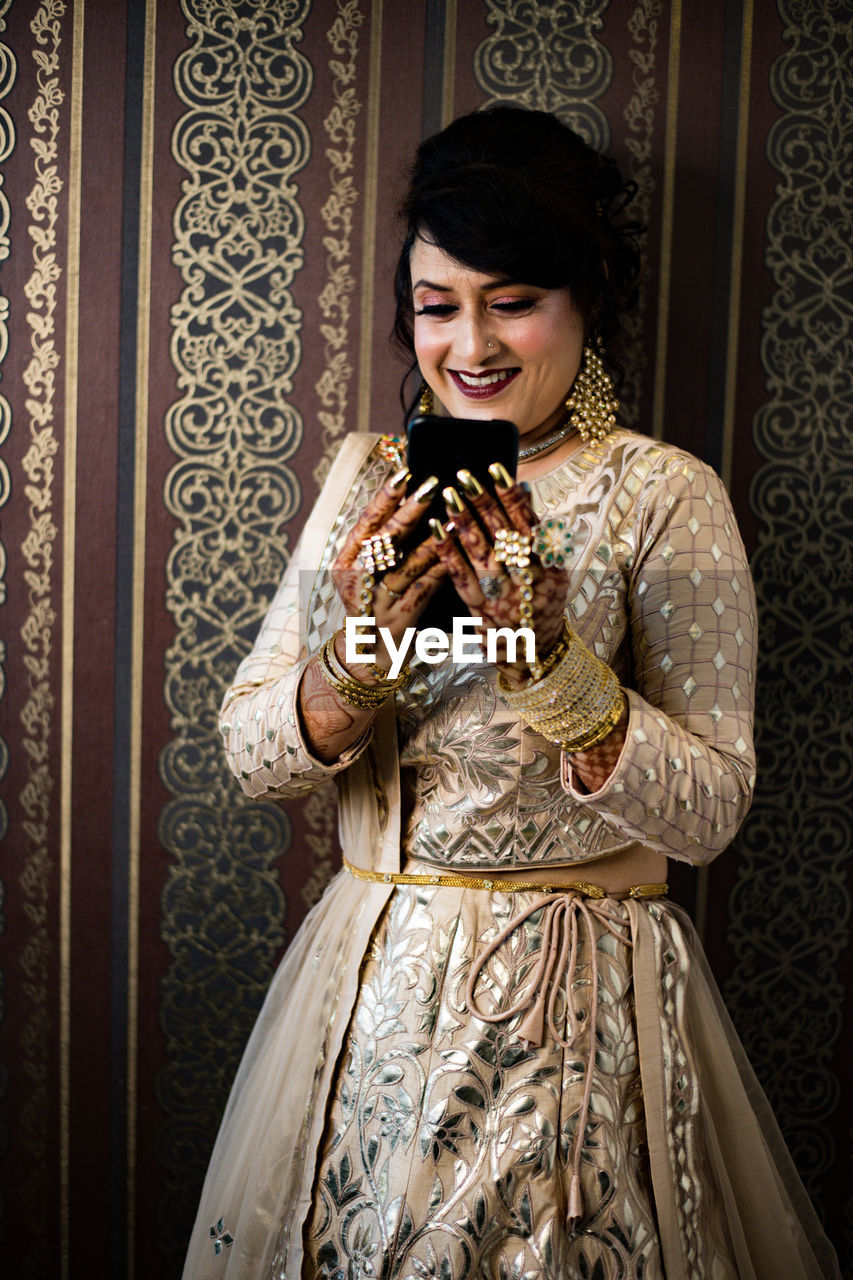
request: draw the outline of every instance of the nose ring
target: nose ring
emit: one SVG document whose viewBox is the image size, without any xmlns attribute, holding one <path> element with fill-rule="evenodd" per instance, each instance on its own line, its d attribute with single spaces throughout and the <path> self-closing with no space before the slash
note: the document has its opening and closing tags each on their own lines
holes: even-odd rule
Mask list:
<svg viewBox="0 0 853 1280">
<path fill-rule="evenodd" d="M 488 340 L 486 346 L 487 344 L 487 349 L 492 349 L 494 345 L 494 343 L 490 340 Z"/>
</svg>

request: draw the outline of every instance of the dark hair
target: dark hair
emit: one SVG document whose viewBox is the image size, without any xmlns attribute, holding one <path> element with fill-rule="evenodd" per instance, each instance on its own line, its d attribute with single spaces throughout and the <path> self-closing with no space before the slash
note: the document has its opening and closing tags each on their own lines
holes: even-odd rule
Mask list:
<svg viewBox="0 0 853 1280">
<path fill-rule="evenodd" d="M 395 276 L 396 310 L 393 337 L 409 358 L 413 352 L 413 314 L 409 258 L 414 241 L 419 236 L 470 268 L 547 288 L 568 287 L 585 323 L 587 334 L 608 343 L 620 329 L 620 315 L 635 304 L 640 261 L 637 240 L 643 225 L 620 216 L 637 191 L 634 183 L 624 181 L 615 162 L 592 148 L 550 113 L 502 105 L 459 118 L 419 146 L 400 216 L 407 226 Z"/>
</svg>

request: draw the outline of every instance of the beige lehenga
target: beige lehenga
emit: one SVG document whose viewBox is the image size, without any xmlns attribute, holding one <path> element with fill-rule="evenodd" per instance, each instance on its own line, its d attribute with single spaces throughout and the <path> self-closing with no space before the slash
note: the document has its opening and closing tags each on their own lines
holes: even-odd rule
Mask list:
<svg viewBox="0 0 853 1280">
<path fill-rule="evenodd" d="M 812 1278 L 837 1275 L 837 1268 L 722 1005 L 687 917 L 663 897 L 595 897 L 584 891 L 488 888 L 489 873 L 560 867 L 559 880 L 595 881 L 594 859 L 639 844 L 698 865 L 726 848 L 749 806 L 754 764 L 751 741 L 754 603 L 746 561 L 726 496 L 715 474 L 689 456 L 625 430 L 533 482 L 536 511 L 566 514 L 574 531 L 568 613 L 573 628 L 617 671 L 628 694 L 630 714 L 625 750 L 605 788 L 590 796 L 576 786 L 569 758 L 523 726 L 501 701 L 490 667 L 418 664 L 410 685 L 334 767 L 313 760 L 302 738 L 294 701 L 304 662 L 341 621 L 328 570 L 351 522 L 394 465 L 374 437 L 353 436 L 345 444 L 256 643 L 225 699 L 222 725 L 231 764 L 250 796 L 287 799 L 335 775 L 340 792 L 340 842 L 348 863 L 308 918 L 281 964 L 239 1070 L 214 1151 L 184 1274 L 188 1278 L 358 1277 L 522 1280 Z M 394 885 L 390 878 L 404 868 L 422 875 L 470 878 L 470 883 Z"/>
</svg>

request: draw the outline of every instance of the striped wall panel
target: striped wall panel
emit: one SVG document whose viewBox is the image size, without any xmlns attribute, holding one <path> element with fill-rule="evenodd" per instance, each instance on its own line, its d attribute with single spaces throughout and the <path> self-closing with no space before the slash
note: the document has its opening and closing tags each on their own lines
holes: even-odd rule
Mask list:
<svg viewBox="0 0 853 1280">
<path fill-rule="evenodd" d="M 761 610 L 760 784 L 753 812 L 734 848 L 706 874 L 676 871 L 676 892 L 696 917 L 735 1019 L 837 1248 L 853 1268 L 853 1212 L 846 1159 L 853 1118 L 844 1085 L 850 1021 L 851 744 L 849 735 L 851 318 L 849 196 L 851 6 L 843 1 L 524 0 L 0 0 L 0 1271 L 7 1276 L 124 1280 L 178 1276 L 198 1189 L 232 1072 L 278 956 L 338 863 L 334 817 L 327 794 L 285 809 L 245 805 L 225 774 L 214 727 L 219 694 L 247 646 L 345 431 L 398 428 L 401 367 L 389 348 L 396 203 L 415 144 L 458 113 L 503 100 L 551 110 L 621 160 L 649 229 L 640 307 L 625 336 L 625 415 L 633 426 L 693 450 L 724 474 L 752 553 Z"/>
</svg>

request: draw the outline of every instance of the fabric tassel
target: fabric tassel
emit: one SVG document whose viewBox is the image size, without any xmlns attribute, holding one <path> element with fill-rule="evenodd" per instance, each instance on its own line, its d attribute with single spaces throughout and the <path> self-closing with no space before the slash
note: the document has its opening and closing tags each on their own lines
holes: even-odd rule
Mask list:
<svg viewBox="0 0 853 1280">
<path fill-rule="evenodd" d="M 522 1021 L 517 1032 L 518 1038 L 525 1042 L 525 1049 L 529 1042 L 538 1047 L 542 1045 L 544 1037 L 544 1025 L 545 1001 L 541 995 L 535 1001 L 531 1008 Z"/>
<path fill-rule="evenodd" d="M 583 1201 L 579 1173 L 575 1172 L 571 1178 L 567 1216 L 567 1224 L 570 1230 L 577 1221 L 583 1216 Z"/>
</svg>

